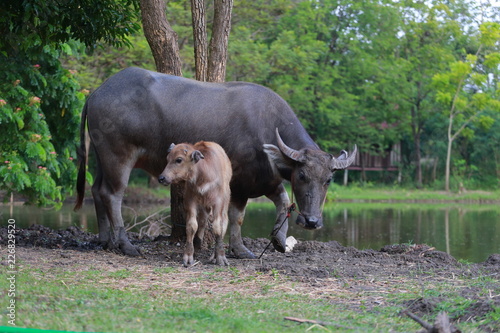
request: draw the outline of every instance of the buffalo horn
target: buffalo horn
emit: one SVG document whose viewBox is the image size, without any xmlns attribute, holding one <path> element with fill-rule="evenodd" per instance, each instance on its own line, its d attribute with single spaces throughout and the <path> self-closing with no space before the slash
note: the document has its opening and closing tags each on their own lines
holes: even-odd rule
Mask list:
<svg viewBox="0 0 500 333">
<path fill-rule="evenodd" d="M 332 157 L 331 168 L 332 170 L 345 169 L 351 165 L 355 160 L 357 152 L 357 147 L 355 144 L 353 152 L 352 152 L 349 156 L 347 152 L 343 150 L 341 153 L 341 155 L 337 158 Z"/>
<path fill-rule="evenodd" d="M 276 134 L 278 145 L 279 148 L 282 153 L 293 160 L 299 162 L 303 162 L 303 157 L 302 153 L 294 149 L 289 147 L 285 144 L 281 138 L 277 127 L 276 129 Z"/>
</svg>

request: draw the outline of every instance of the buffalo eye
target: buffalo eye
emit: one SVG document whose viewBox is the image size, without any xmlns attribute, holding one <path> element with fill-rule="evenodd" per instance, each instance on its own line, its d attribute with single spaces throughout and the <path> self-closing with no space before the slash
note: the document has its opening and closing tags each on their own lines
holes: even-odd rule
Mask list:
<svg viewBox="0 0 500 333">
<path fill-rule="evenodd" d="M 182 163 L 182 157 L 181 159 L 180 157 L 176 159 L 175 162 L 175 163 L 179 164 Z"/>
<path fill-rule="evenodd" d="M 305 181 L 306 179 L 305 173 L 301 170 L 300 172 L 299 170 L 299 178 L 301 181 Z"/>
<path fill-rule="evenodd" d="M 325 183 L 326 186 L 329 186 L 332 181 L 332 178 L 331 177 L 327 179 Z"/>
</svg>

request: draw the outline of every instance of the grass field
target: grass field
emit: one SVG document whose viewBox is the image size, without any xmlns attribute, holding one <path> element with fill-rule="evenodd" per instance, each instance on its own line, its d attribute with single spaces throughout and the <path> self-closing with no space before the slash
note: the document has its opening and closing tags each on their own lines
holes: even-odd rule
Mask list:
<svg viewBox="0 0 500 333">
<path fill-rule="evenodd" d="M 208 264 L 187 269 L 179 266 L 163 266 L 159 263 L 149 264 L 107 252 L 83 253 L 71 250 L 21 249 L 17 250 L 20 257 L 31 258 L 19 261 L 15 281 L 16 327 L 85 332 L 324 332 L 414 332 L 421 327 L 400 312 L 419 300 L 433 300 L 439 311 L 444 311 L 455 317 L 465 315 L 473 301 L 464 295 L 463 290 L 475 290 L 475 298 L 493 299 L 500 292 L 497 277 L 438 276 L 428 272 L 420 272 L 424 278 L 405 278 L 401 276 L 376 276 L 370 279 L 351 277 L 336 277 L 304 282 L 295 281 L 275 270 L 263 273 L 243 270 L 237 267 L 218 267 Z M 463 332 L 489 332 L 478 328 L 479 326 L 500 329 L 500 307 L 493 308 L 483 317 L 460 321 L 459 326 Z M 6 307 L 9 301 L 7 275 L 3 270 L 0 275 L 2 326 L 13 327 L 8 322 Z M 300 323 L 287 319 L 289 317 L 306 319 L 314 322 Z M 434 315 L 428 315 L 426 319 L 433 322 Z"/>
<path fill-rule="evenodd" d="M 347 186 L 343 186 L 336 184 L 331 184 L 327 193 L 327 201 L 359 201 L 366 202 L 375 201 L 408 202 L 441 202 L 446 202 L 453 201 L 457 202 L 486 203 L 500 202 L 500 190 L 490 191 L 476 190 L 465 191 L 461 193 L 454 191 L 449 192 L 424 189 L 413 189 L 396 186 L 391 187 L 387 186 L 379 186 L 369 185 L 361 186 L 351 184 Z M 159 187 L 151 190 L 140 186 L 131 186 L 127 189 L 128 194 L 131 198 L 138 197 L 138 200 L 142 197 L 158 198 L 163 200 L 169 196 L 169 188 Z M 289 195 L 291 192 L 289 184 L 286 185 Z"/>
</svg>

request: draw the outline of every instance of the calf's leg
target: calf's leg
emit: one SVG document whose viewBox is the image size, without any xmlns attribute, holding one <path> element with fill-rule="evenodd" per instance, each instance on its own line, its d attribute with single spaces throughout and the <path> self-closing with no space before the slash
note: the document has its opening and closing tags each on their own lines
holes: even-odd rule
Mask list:
<svg viewBox="0 0 500 333">
<path fill-rule="evenodd" d="M 197 216 L 197 212 L 196 205 L 191 202 L 185 202 L 186 208 L 186 242 L 183 257 L 183 265 L 186 267 L 190 266 L 194 264 L 194 249 L 193 240 L 196 233 L 198 229 Z"/>
<path fill-rule="evenodd" d="M 197 251 L 201 249 L 203 245 L 203 241 L 206 228 L 207 224 L 209 221 L 210 214 L 206 209 L 202 208 L 198 209 L 198 217 L 197 215 L 198 228 L 196 234 L 195 234 L 193 243 L 194 245 L 194 249 Z"/>
<path fill-rule="evenodd" d="M 223 240 L 227 228 L 228 220 L 227 208 L 220 208 L 222 209 L 215 210 L 215 214 L 213 224 L 213 231 L 216 237 L 216 242 L 213 254 L 211 256 L 210 261 L 218 265 L 222 265 L 229 266 L 229 263 L 226 257 L 225 252 Z"/>
</svg>

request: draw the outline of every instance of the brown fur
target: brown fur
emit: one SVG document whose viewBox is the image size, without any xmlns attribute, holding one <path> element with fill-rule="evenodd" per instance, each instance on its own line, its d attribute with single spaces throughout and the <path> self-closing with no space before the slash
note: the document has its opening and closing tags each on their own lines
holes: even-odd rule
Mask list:
<svg viewBox="0 0 500 333">
<path fill-rule="evenodd" d="M 230 182 L 232 175 L 231 163 L 224 150 L 221 146 L 213 142 L 201 141 L 193 145 L 185 143 L 175 145 L 167 156 L 167 165 L 159 178 L 161 183 L 165 185 L 184 182 L 184 205 L 186 213 L 186 232 L 187 238 L 183 262 L 185 266 L 192 265 L 194 261 L 194 239 L 196 235 L 196 244 L 202 243 L 207 220 L 212 221 L 213 231 L 216 236 L 216 246 L 211 259 L 220 265 L 228 265 L 223 245 L 223 240 L 228 224 L 228 208 L 230 200 Z"/>
</svg>

